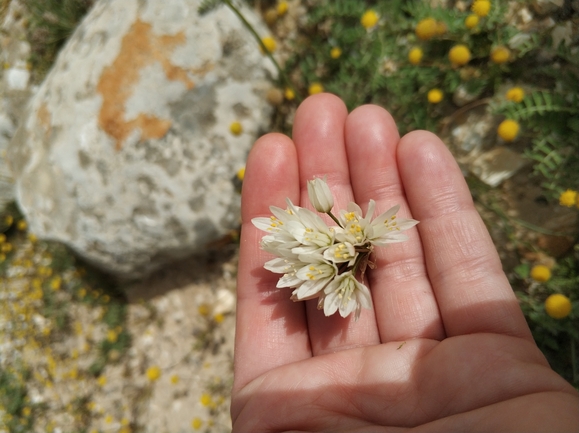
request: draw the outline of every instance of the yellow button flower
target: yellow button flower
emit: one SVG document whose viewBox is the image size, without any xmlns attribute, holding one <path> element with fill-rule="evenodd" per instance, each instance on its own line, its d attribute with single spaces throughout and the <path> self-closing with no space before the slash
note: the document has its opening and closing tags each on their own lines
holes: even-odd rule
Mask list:
<svg viewBox="0 0 579 433">
<path fill-rule="evenodd" d="M 475 0 L 475 1 L 472 6 L 471 9 L 477 16 L 482 17 L 486 17 L 490 11 L 491 7 L 491 2 L 487 0 Z"/>
<path fill-rule="evenodd" d="M 416 65 L 420 64 L 421 60 L 423 56 L 423 52 L 421 48 L 417 47 L 415 47 L 410 50 L 408 55 L 408 59 L 411 64 Z"/>
<path fill-rule="evenodd" d="M 450 61 L 453 65 L 461 66 L 467 64 L 470 60 L 471 55 L 470 51 L 467 46 L 460 44 L 452 47 L 450 51 L 448 56 Z"/>
<path fill-rule="evenodd" d="M 435 88 L 435 89 L 430 90 L 427 95 L 427 98 L 430 103 L 435 104 L 436 104 L 442 101 L 443 97 L 443 92 L 439 89 Z"/>
<path fill-rule="evenodd" d="M 279 16 L 282 16 L 287 13 L 288 9 L 288 4 L 286 1 L 282 1 L 280 2 L 279 2 L 276 9 Z"/>
<path fill-rule="evenodd" d="M 191 427 L 195 430 L 199 430 L 202 426 L 203 422 L 202 421 L 199 417 L 197 417 L 193 419 L 191 423 Z"/>
<path fill-rule="evenodd" d="M 504 140 L 508 142 L 513 141 L 516 137 L 519 131 L 520 126 L 518 122 L 510 119 L 506 119 L 500 124 L 497 130 L 498 135 Z"/>
<path fill-rule="evenodd" d="M 553 318 L 557 319 L 561 319 L 566 317 L 570 314 L 572 309 L 572 305 L 570 299 L 564 295 L 560 294 L 552 294 L 546 299 L 545 304 L 545 309 L 548 315 Z"/>
<path fill-rule="evenodd" d="M 524 98 L 525 94 L 524 90 L 520 87 L 514 87 L 510 89 L 509 89 L 506 94 L 506 99 L 517 103 L 521 102 Z"/>
<path fill-rule="evenodd" d="M 270 53 L 275 51 L 277 45 L 275 40 L 272 37 L 268 36 L 263 38 L 262 37 L 262 42 L 266 49 Z M 260 45 L 260 49 L 263 53 L 263 49 Z"/>
<path fill-rule="evenodd" d="M 418 38 L 422 40 L 429 40 L 437 34 L 437 28 L 438 28 L 436 20 L 430 17 L 419 21 L 415 29 L 415 32 Z"/>
<path fill-rule="evenodd" d="M 158 380 L 161 375 L 161 369 L 157 366 L 152 366 L 147 369 L 146 374 L 147 378 L 152 382 Z"/>
<path fill-rule="evenodd" d="M 499 46 L 495 48 L 491 52 L 490 56 L 492 61 L 497 64 L 502 64 L 508 62 L 510 58 L 510 50 L 507 48 L 503 46 Z"/>
<path fill-rule="evenodd" d="M 245 167 L 241 167 L 237 172 L 236 175 L 238 179 L 238 180 L 242 181 L 244 180 L 245 172 Z"/>
<path fill-rule="evenodd" d="M 330 55 L 332 59 L 337 59 L 341 56 L 342 52 L 342 50 L 338 47 L 333 47 L 330 52 Z"/>
<path fill-rule="evenodd" d="M 295 97 L 295 92 L 290 88 L 286 88 L 284 94 L 285 98 L 288 100 L 293 100 Z"/>
<path fill-rule="evenodd" d="M 465 27 L 469 29 L 473 29 L 474 28 L 478 25 L 479 21 L 479 17 L 475 14 L 470 14 L 465 20 Z"/>
<path fill-rule="evenodd" d="M 202 316 L 207 316 L 210 314 L 211 310 L 209 305 L 205 303 L 203 303 L 198 306 L 198 313 Z"/>
<path fill-rule="evenodd" d="M 373 10 L 367 10 L 362 16 L 360 21 L 363 27 L 367 29 L 373 28 L 378 22 L 379 20 L 379 15 Z"/>
<path fill-rule="evenodd" d="M 97 384 L 102 387 L 106 385 L 107 381 L 107 380 L 106 376 L 102 375 L 100 376 L 99 376 L 97 380 Z"/>
<path fill-rule="evenodd" d="M 579 201 L 577 200 L 578 196 L 578 192 L 570 189 L 568 189 L 560 195 L 559 200 L 560 205 L 568 207 L 572 207 L 577 205 L 579 208 Z"/>
<path fill-rule="evenodd" d="M 213 403 L 213 399 L 212 398 L 209 394 L 205 393 L 201 396 L 200 400 L 201 404 L 206 407 L 211 405 Z"/>
<path fill-rule="evenodd" d="M 308 93 L 311 95 L 322 93 L 324 90 L 323 84 L 315 82 L 317 83 L 313 83 L 309 86 Z"/>
<path fill-rule="evenodd" d="M 236 121 L 230 124 L 230 132 L 234 135 L 238 136 L 239 135 L 243 132 L 243 128 L 240 122 Z"/>
<path fill-rule="evenodd" d="M 118 339 L 118 334 L 115 330 L 111 329 L 110 328 L 107 332 L 107 340 L 111 343 L 115 343 Z"/>
<path fill-rule="evenodd" d="M 544 282 L 548 281 L 551 277 L 551 272 L 549 268 L 547 266 L 543 265 L 536 265 L 531 269 L 530 274 L 531 278 L 538 282 Z"/>
</svg>

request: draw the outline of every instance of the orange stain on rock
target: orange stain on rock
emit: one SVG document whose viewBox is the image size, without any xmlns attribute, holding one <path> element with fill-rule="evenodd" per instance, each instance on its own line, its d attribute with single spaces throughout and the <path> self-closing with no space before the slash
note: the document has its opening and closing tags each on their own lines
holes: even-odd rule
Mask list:
<svg viewBox="0 0 579 433">
<path fill-rule="evenodd" d="M 162 138 L 171 127 L 171 121 L 140 113 L 136 118 L 129 120 L 125 119 L 125 104 L 132 93 L 134 85 L 138 82 L 140 69 L 158 61 L 162 66 L 166 75 L 169 80 L 183 82 L 188 90 L 194 87 L 193 81 L 188 77 L 187 70 L 170 63 L 169 56 L 176 47 L 185 43 L 185 35 L 183 31 L 171 36 L 166 35 L 158 36 L 153 34 L 151 25 L 142 21 L 137 20 L 122 40 L 120 53 L 111 65 L 105 68 L 96 89 L 103 96 L 103 102 L 99 115 L 99 125 L 104 131 L 115 139 L 117 151 L 121 148 L 124 141 L 136 128 L 140 129 L 142 139 Z"/>
<path fill-rule="evenodd" d="M 46 105 L 47 104 L 43 102 L 40 106 L 37 111 L 36 116 L 39 122 L 48 134 L 49 134 L 52 128 L 51 123 L 52 116 L 48 109 Z"/>
</svg>

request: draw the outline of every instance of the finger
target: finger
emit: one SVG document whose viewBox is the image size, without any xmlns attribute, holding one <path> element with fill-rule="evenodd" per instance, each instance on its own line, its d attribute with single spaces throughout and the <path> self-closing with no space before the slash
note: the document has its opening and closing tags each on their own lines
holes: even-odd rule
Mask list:
<svg viewBox="0 0 579 433">
<path fill-rule="evenodd" d="M 344 141 L 344 126 L 347 115 L 347 110 L 343 102 L 332 94 L 320 94 L 308 98 L 300 105 L 295 116 L 293 136 L 297 151 L 300 175 L 301 206 L 312 208 L 309 202 L 307 190 L 307 181 L 317 177 L 327 176 L 327 181 L 334 197 L 334 213 L 345 207 L 353 198 L 350 182 L 350 176 Z M 308 301 L 307 311 L 310 337 L 313 353 L 316 355 L 356 346 L 375 344 L 379 342 L 374 314 L 372 310 L 363 310 L 357 323 L 353 320 L 352 315 L 345 319 L 336 314 L 326 318 L 322 311 L 317 309 L 317 300 Z"/>
<path fill-rule="evenodd" d="M 425 131 L 415 131 L 402 138 L 398 148 L 398 164 L 411 212 L 415 218 L 421 221 L 417 227 L 423 244 L 428 273 L 437 301 L 447 336 L 484 332 L 498 333 L 527 338 L 532 338 L 514 294 L 502 269 L 500 260 L 487 230 L 473 204 L 471 196 L 462 174 L 452 155 L 438 137 Z"/>
<path fill-rule="evenodd" d="M 413 338 L 444 339 L 444 332 L 437 305 L 426 271 L 421 243 L 415 227 L 406 232 L 409 237 L 409 241 L 375 249 L 376 268 L 368 272 L 380 338 L 383 343 L 391 341 L 402 341 Z M 348 117 L 346 124 L 346 145 L 353 191 L 357 202 L 365 209 L 370 199 L 376 200 L 376 216 L 396 205 L 402 205 L 397 216 L 411 218 L 397 166 L 396 151 L 400 139 L 395 122 L 387 111 L 377 106 L 368 105 L 357 108 Z"/>
<path fill-rule="evenodd" d="M 311 357 L 305 314 L 305 309 L 302 303 L 295 303 L 290 300 L 291 291 L 275 287 L 280 275 L 269 272 L 263 268 L 264 263 L 274 257 L 260 249 L 260 240 L 265 233 L 252 225 L 251 219 L 257 217 L 270 217 L 269 205 L 273 205 L 284 208 L 286 196 L 297 202 L 299 198 L 298 173 L 297 158 L 294 145 L 289 138 L 280 134 L 270 134 L 263 137 L 256 142 L 248 158 L 242 193 L 242 225 L 237 286 L 237 318 L 235 344 L 235 376 L 234 389 L 238 389 L 263 373 L 278 366 Z"/>
</svg>

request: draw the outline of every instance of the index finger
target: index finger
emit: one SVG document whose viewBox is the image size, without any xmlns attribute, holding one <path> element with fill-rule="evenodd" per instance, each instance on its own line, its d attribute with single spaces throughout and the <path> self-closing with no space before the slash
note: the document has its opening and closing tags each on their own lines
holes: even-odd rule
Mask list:
<svg viewBox="0 0 579 433">
<path fill-rule="evenodd" d="M 291 302 L 288 290 L 275 287 L 280 276 L 264 269 L 263 263 L 274 257 L 260 249 L 260 241 L 264 233 L 252 225 L 251 219 L 257 217 L 271 216 L 270 205 L 286 208 L 285 200 L 287 196 L 295 203 L 299 203 L 299 177 L 296 150 L 292 141 L 286 136 L 279 134 L 267 134 L 256 142 L 248 158 L 242 194 L 242 225 L 237 284 L 237 305 L 234 371 L 234 391 L 239 389 L 263 373 L 281 365 L 311 357 L 311 352 L 306 321 L 304 303 Z"/>
</svg>

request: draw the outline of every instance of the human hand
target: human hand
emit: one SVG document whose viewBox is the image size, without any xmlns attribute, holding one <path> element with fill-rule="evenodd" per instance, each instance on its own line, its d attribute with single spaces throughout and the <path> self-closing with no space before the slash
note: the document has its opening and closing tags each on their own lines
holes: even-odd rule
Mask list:
<svg viewBox="0 0 579 433">
<path fill-rule="evenodd" d="M 345 106 L 336 96 L 321 94 L 310 97 L 297 109 L 292 140 L 280 134 L 268 134 L 257 141 L 248 158 L 242 198 L 242 225 L 238 280 L 238 300 L 232 414 L 234 432 L 313 431 L 349 431 L 372 432 L 413 430 L 433 432 L 468 431 L 579 431 L 579 393 L 551 369 L 533 340 L 488 233 L 472 203 L 470 193 L 455 160 L 437 136 L 424 131 L 414 131 L 400 139 L 394 121 L 386 111 L 376 106 L 361 106 L 348 115 Z M 376 200 L 376 215 L 399 203 L 399 216 L 420 220 L 420 224 L 408 231 L 409 241 L 375 249 L 376 268 L 366 273 L 375 309 L 362 311 L 359 321 L 334 315 L 326 318 L 317 308 L 317 300 L 293 303 L 289 298 L 292 290 L 275 288 L 279 276 L 264 269 L 262 264 L 272 257 L 258 247 L 263 233 L 251 224 L 251 218 L 270 215 L 269 205 L 285 207 L 285 198 L 310 209 L 306 181 L 326 175 L 338 210 L 353 200 L 364 208 L 370 199 Z"/>
</svg>

